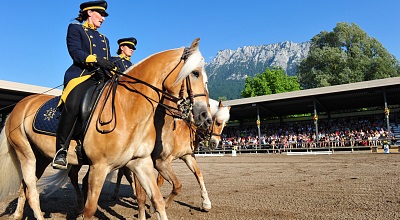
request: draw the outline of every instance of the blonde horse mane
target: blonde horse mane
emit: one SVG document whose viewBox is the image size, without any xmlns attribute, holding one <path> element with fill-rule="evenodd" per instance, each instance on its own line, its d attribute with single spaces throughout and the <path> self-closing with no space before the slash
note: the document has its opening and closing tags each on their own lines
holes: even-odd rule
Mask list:
<svg viewBox="0 0 400 220">
<path fill-rule="evenodd" d="M 230 115 L 230 111 L 229 113 L 230 108 L 225 106 L 221 107 L 219 106 L 219 102 L 213 99 L 209 99 L 210 106 L 211 110 L 212 117 L 217 119 L 218 120 L 226 122 L 229 121 Z"/>
<path fill-rule="evenodd" d="M 197 47 L 192 50 L 190 55 L 186 61 L 180 72 L 174 82 L 172 86 L 175 86 L 182 82 L 191 72 L 194 69 L 200 68 L 201 69 L 201 73 L 203 76 L 203 82 L 205 85 L 208 79 L 204 68 L 205 62 L 200 51 L 199 51 L 198 47 Z M 167 51 L 169 51 L 183 49 L 183 47 L 182 47 L 180 48 L 179 48 L 168 50 L 163 51 L 155 53 L 143 59 L 137 63 L 131 66 L 123 72 L 126 74 L 132 69 L 144 62 L 144 61 L 157 54 L 163 53 Z"/>
<path fill-rule="evenodd" d="M 205 64 L 204 59 L 201 54 L 197 47 L 196 50 L 192 52 L 193 53 L 189 56 L 173 84 L 173 86 L 175 86 L 182 82 L 184 78 L 186 78 L 192 71 L 194 69 L 200 68 L 201 70 L 201 74 L 203 74 L 203 79 L 205 76 L 204 66 Z"/>
</svg>

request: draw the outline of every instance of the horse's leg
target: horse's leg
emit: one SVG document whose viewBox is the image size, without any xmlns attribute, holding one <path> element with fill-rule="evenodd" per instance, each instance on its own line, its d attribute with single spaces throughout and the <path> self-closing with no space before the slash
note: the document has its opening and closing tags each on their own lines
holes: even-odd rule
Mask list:
<svg viewBox="0 0 400 220">
<path fill-rule="evenodd" d="M 123 167 L 124 175 L 127 180 L 131 186 L 133 191 L 133 195 L 135 192 L 135 184 L 132 178 L 132 171 L 127 167 Z"/>
<path fill-rule="evenodd" d="M 138 219 L 141 220 L 146 220 L 145 201 L 146 203 L 146 193 L 140 184 L 137 177 L 133 173 L 133 177 L 135 186 L 135 192 L 138 205 Z"/>
<path fill-rule="evenodd" d="M 13 216 L 14 219 L 22 219 L 23 215 L 24 208 L 26 200 L 27 186 L 24 180 L 22 179 L 19 190 L 18 195 L 19 193 L 18 199 L 17 206 Z M 50 162 L 48 159 L 42 156 L 38 155 L 36 155 L 36 160 L 41 162 L 36 164 L 36 180 L 40 179 L 40 178 L 43 174 L 46 168 Z"/>
<path fill-rule="evenodd" d="M 172 203 L 174 198 L 180 193 L 182 188 L 182 184 L 179 181 L 173 169 L 172 168 L 172 156 L 165 160 L 157 159 L 155 162 L 156 169 L 159 171 L 159 175 L 160 175 L 166 180 L 170 183 L 172 184 L 173 188 L 171 192 L 167 198 L 166 197 L 166 201 L 165 205 L 167 209 L 171 204 Z"/>
<path fill-rule="evenodd" d="M 160 173 L 158 173 L 157 178 L 157 184 L 159 188 L 163 185 L 165 179 L 164 179 Z"/>
<path fill-rule="evenodd" d="M 98 164 L 95 165 L 91 165 L 89 168 L 87 182 L 88 182 L 87 187 L 87 193 L 85 206 L 83 214 L 83 218 L 85 219 L 89 219 L 93 217 L 97 209 L 98 204 L 98 200 L 105 180 L 108 172 L 107 166 L 106 168 L 105 165 Z M 84 192 L 85 191 L 85 187 L 83 187 Z"/>
<path fill-rule="evenodd" d="M 77 204 L 76 205 L 76 214 L 78 214 L 78 215 L 83 213 L 84 205 L 84 198 L 81 190 L 79 186 L 78 180 L 79 170 L 80 170 L 82 166 L 80 165 L 76 165 L 72 166 L 68 174 L 68 175 L 76 193 Z"/>
<path fill-rule="evenodd" d="M 186 155 L 182 157 L 181 158 L 187 165 L 189 169 L 193 172 L 196 177 L 201 189 L 201 195 L 203 200 L 202 204 L 202 208 L 205 210 L 210 210 L 212 206 L 211 203 L 210 199 L 209 199 L 207 190 L 206 189 L 202 174 L 200 170 L 194 157 L 195 156 L 190 155 Z"/>
<path fill-rule="evenodd" d="M 26 201 L 26 197 L 25 192 L 26 186 L 23 180 L 22 180 L 20 184 L 20 188 L 18 194 L 19 194 L 18 199 L 17 206 L 15 211 L 13 215 L 13 218 L 17 220 L 18 220 L 22 219 L 23 215 L 24 207 Z"/>
<path fill-rule="evenodd" d="M 88 170 L 82 181 L 82 190 L 84 201 L 85 204 L 86 202 L 86 201 L 88 190 L 88 181 L 90 170 Z"/>
<path fill-rule="evenodd" d="M 157 185 L 160 189 L 162 185 L 163 185 L 164 181 L 165 180 L 163 176 L 158 172 L 157 179 Z M 155 211 L 154 207 L 151 205 L 150 206 L 150 213 L 154 213 Z M 168 207 L 166 203 L 166 208 Z"/>
<path fill-rule="evenodd" d="M 44 170 L 43 166 L 36 167 L 37 165 L 36 161 L 37 159 L 32 151 L 16 151 L 17 156 L 21 162 L 22 182 L 22 186 L 20 186 L 20 191 L 17 208 L 15 215 L 17 217 L 19 217 L 21 209 L 23 213 L 23 209 L 26 198 L 30 206 L 34 213 L 35 218 L 39 220 L 44 219 L 40 206 L 39 193 L 37 189 L 37 179 L 38 181 L 37 174 L 39 177 L 43 174 Z M 23 138 L 17 140 L 15 139 L 12 140 L 15 146 L 30 146 L 27 140 Z M 21 193 L 25 193 L 24 197 Z M 42 159 L 39 157 L 39 162 Z M 47 161 L 47 158 L 42 160 Z"/>
<path fill-rule="evenodd" d="M 122 178 L 125 174 L 126 177 L 125 170 L 126 169 L 128 169 L 130 173 L 130 170 L 129 169 L 125 167 L 122 167 L 118 169 L 117 179 L 116 184 L 116 186 L 114 190 L 113 196 L 110 198 L 113 200 L 117 200 Z M 132 182 L 132 178 L 129 176 L 131 182 L 129 183 L 132 185 L 133 185 Z M 129 182 L 128 176 L 127 179 Z"/>
<path fill-rule="evenodd" d="M 135 176 L 139 181 L 141 185 L 150 199 L 154 207 L 155 207 L 158 219 L 164 220 L 168 219 L 166 214 L 164 201 L 162 196 L 160 190 L 157 185 L 154 172 L 153 162 L 150 156 L 133 160 L 132 160 L 125 165 L 134 172 Z"/>
</svg>

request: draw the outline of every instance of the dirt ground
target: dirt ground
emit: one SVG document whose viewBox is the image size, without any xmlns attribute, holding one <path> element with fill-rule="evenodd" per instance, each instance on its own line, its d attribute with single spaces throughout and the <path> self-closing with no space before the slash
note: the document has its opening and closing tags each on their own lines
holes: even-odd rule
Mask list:
<svg viewBox="0 0 400 220">
<path fill-rule="evenodd" d="M 197 160 L 204 176 L 206 185 L 213 207 L 209 212 L 205 212 L 200 209 L 201 201 L 199 188 L 196 179 L 181 160 L 173 163 L 175 170 L 183 185 L 182 192 L 167 211 L 169 219 L 211 219 L 215 220 L 258 219 L 386 219 L 400 219 L 400 154 L 346 153 L 328 155 L 301 155 L 269 154 L 242 154 L 235 157 L 228 155 L 217 157 L 198 157 Z M 117 202 L 110 199 L 115 184 L 105 186 L 99 201 L 99 208 L 95 215 L 96 219 L 137 219 L 137 203 L 132 197 L 132 191 L 124 178 L 120 193 L 120 198 Z M 67 186 L 46 198 L 41 194 L 41 208 L 47 218 L 54 219 L 75 219 L 74 210 L 75 200 L 74 191 L 69 183 Z M 16 197 L 12 197 L 8 200 L 0 203 L 0 219 L 9 219 L 16 207 Z M 33 213 L 26 203 L 25 219 L 33 219 Z M 163 195 L 167 195 L 172 187 L 166 182 L 162 188 Z M 48 169 L 44 175 L 50 175 L 54 170 Z M 155 215 L 148 214 L 148 219 L 156 219 Z"/>
</svg>

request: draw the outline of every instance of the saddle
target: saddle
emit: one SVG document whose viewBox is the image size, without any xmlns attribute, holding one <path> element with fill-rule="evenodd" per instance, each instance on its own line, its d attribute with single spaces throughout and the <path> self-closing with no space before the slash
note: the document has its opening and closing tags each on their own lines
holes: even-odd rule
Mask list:
<svg viewBox="0 0 400 220">
<path fill-rule="evenodd" d="M 82 146 L 83 140 L 88 128 L 89 122 L 92 120 L 93 112 L 97 105 L 100 97 L 104 90 L 105 86 L 108 82 L 100 81 L 87 90 L 84 96 L 80 105 L 79 122 L 75 127 L 74 132 L 72 139 L 76 141 L 77 143 L 76 151 L 80 159 L 84 159 L 84 154 Z M 61 97 L 57 96 L 44 103 L 38 110 L 34 118 L 33 125 L 33 131 L 43 134 L 52 136 L 56 136 L 57 127 L 58 127 L 59 118 L 62 112 L 57 108 L 57 106 Z"/>
</svg>

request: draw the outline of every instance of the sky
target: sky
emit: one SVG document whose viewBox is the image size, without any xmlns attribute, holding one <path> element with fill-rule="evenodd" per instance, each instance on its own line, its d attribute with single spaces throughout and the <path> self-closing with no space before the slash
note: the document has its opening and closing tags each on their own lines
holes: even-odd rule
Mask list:
<svg viewBox="0 0 400 220">
<path fill-rule="evenodd" d="M 200 38 L 200 50 L 207 63 L 221 50 L 228 49 L 236 50 L 244 46 L 255 46 L 288 41 L 299 43 L 306 42 L 322 31 L 332 31 L 338 22 L 353 22 L 370 36 L 376 38 L 391 54 L 400 60 L 400 0 L 289 0 L 248 0 L 244 1 L 226 0 L 200 0 L 196 1 L 186 0 L 109 0 L 107 10 L 109 14 L 99 31 L 107 36 L 110 42 L 112 55 L 116 55 L 118 38 L 135 37 L 139 42 L 131 60 L 135 63 L 157 52 L 187 46 L 196 38 Z M 10 81 L 53 88 L 62 85 L 65 70 L 73 63 L 66 48 L 66 33 L 69 23 L 73 22 L 79 11 L 79 5 L 84 1 L 72 0 L 44 0 L 36 1 L 21 0 L 9 1 L 0 8 L 0 62 L 1 66 L 0 79 Z"/>
</svg>

